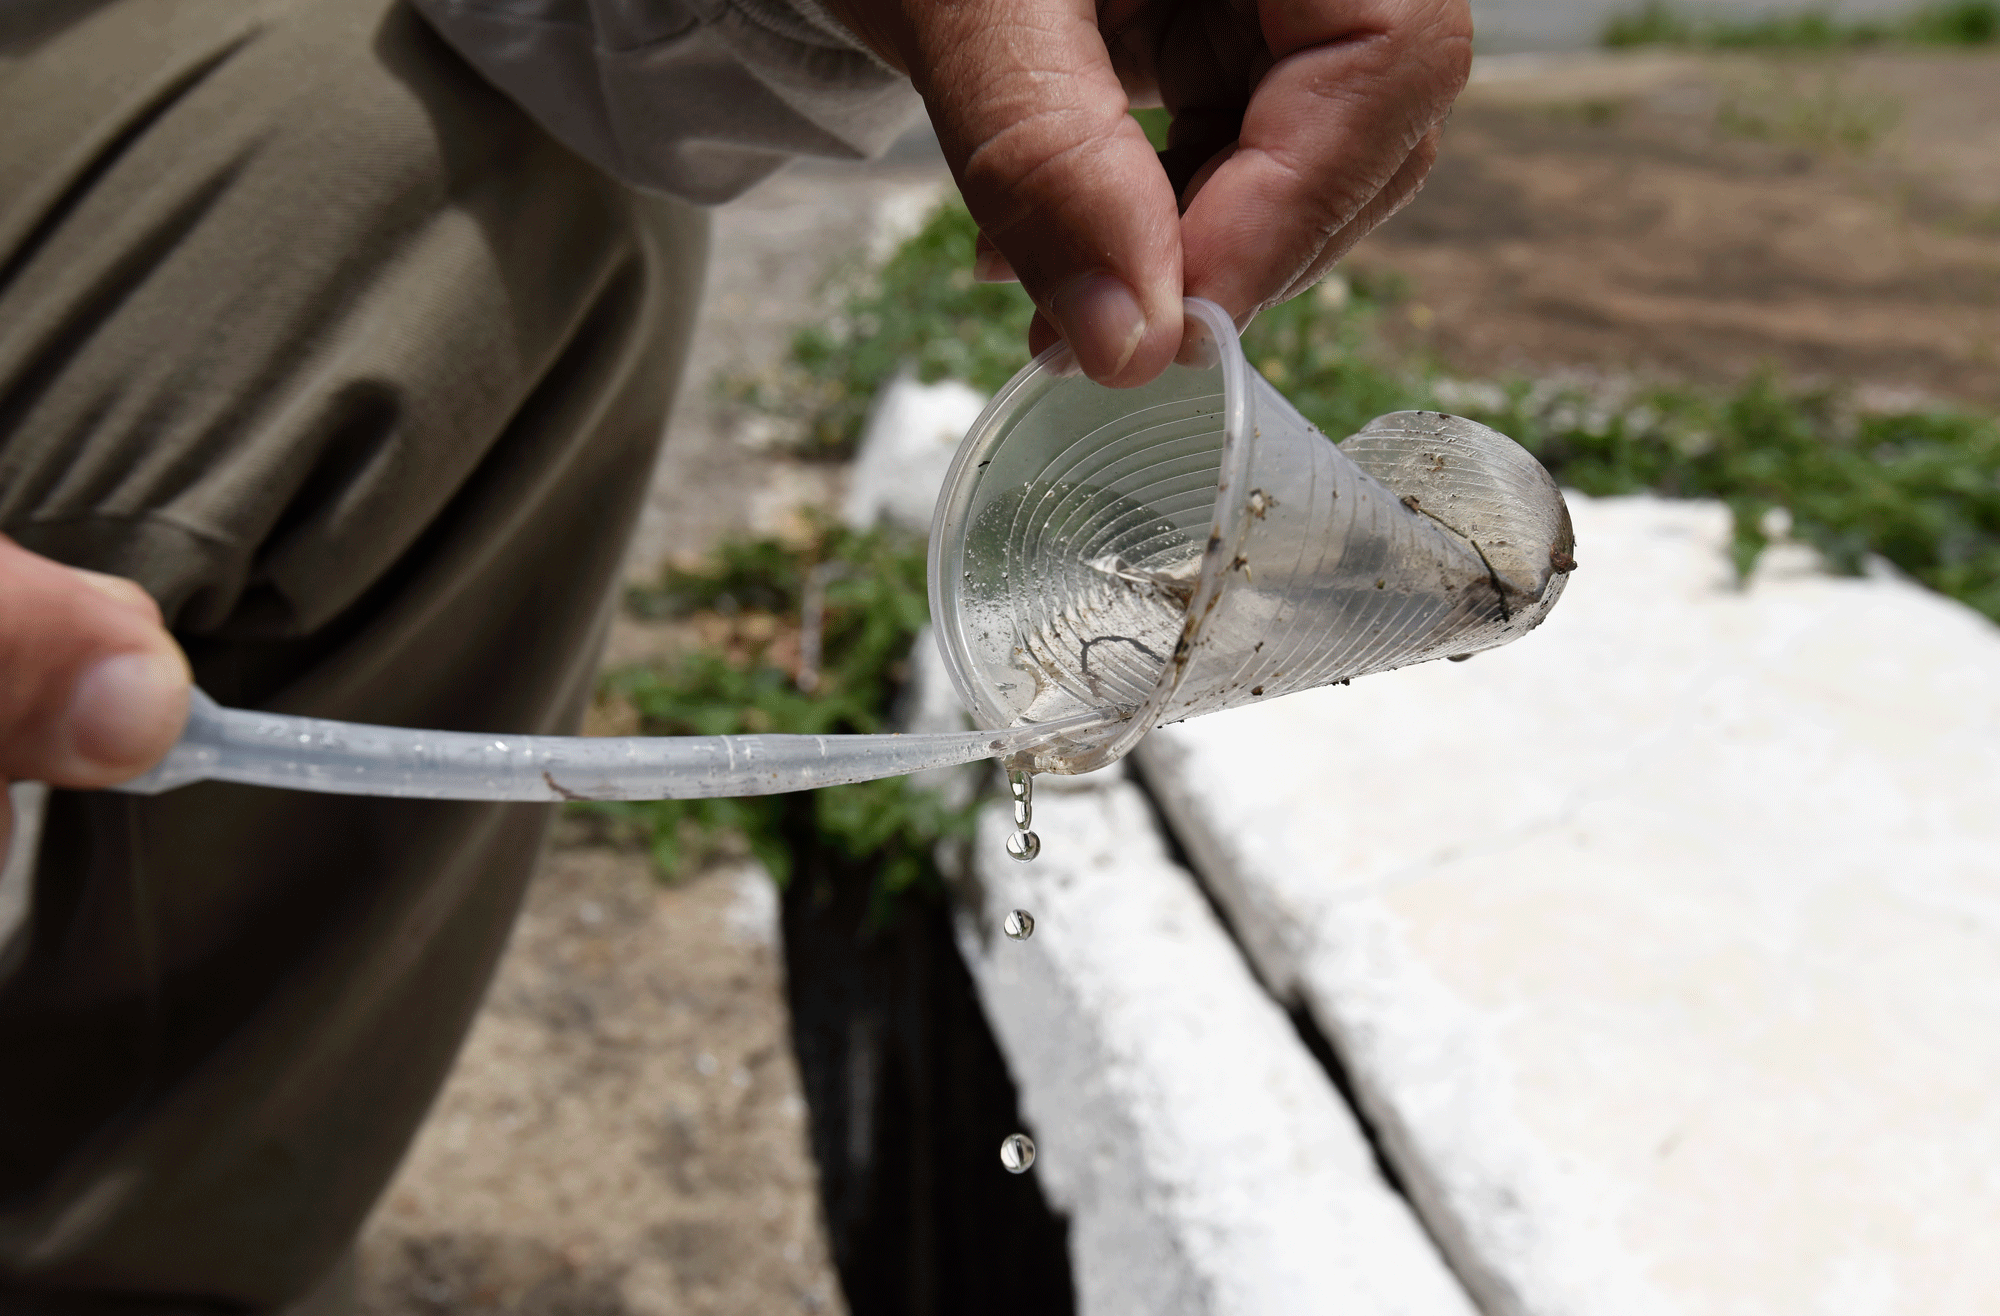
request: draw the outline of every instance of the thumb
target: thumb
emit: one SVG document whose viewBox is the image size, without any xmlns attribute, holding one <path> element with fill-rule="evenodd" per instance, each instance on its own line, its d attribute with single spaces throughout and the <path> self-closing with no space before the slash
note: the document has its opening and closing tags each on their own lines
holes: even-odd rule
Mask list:
<svg viewBox="0 0 2000 1316">
<path fill-rule="evenodd" d="M 1180 347 L 1182 279 L 1179 213 L 1172 187 L 1142 129 L 1127 113 L 1129 105 L 1103 40 L 1092 0 L 964 0 L 905 8 L 912 25 L 902 34 L 912 79 L 925 101 L 967 205 L 982 230 L 1018 276 L 1043 315 L 1070 344 L 1085 372 L 1101 383 L 1129 386 L 1150 381 L 1171 361 Z"/>
<path fill-rule="evenodd" d="M 100 788 L 138 775 L 163 757 L 177 739 L 188 713 L 191 673 L 182 651 L 163 626 L 157 604 L 134 582 L 67 567 L 27 551 L 0 535 L 0 778 L 27 778 L 73 788 Z"/>
</svg>

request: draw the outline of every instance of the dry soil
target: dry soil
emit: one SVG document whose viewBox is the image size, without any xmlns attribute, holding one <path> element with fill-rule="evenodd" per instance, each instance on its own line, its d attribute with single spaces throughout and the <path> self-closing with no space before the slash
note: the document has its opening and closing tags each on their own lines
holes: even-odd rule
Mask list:
<svg viewBox="0 0 2000 1316">
<path fill-rule="evenodd" d="M 1593 371 L 1726 387 L 1768 368 L 1801 385 L 1855 384 L 1885 401 L 1926 397 L 2000 406 L 2000 54 L 1947 52 L 1753 60 L 1640 53 L 1624 57 L 1517 57 L 1487 62 L 1454 114 L 1432 180 L 1415 202 L 1355 253 L 1358 265 L 1392 269 L 1408 280 L 1413 298 L 1390 325 L 1406 344 L 1430 347 L 1452 371 L 1471 376 Z"/>
</svg>

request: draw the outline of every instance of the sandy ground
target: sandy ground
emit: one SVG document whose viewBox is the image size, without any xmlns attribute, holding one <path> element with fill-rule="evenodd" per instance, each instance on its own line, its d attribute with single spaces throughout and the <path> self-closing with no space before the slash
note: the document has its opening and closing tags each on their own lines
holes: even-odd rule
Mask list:
<svg viewBox="0 0 2000 1316">
<path fill-rule="evenodd" d="M 1355 258 L 1400 272 L 1413 290 L 1388 327 L 1463 375 L 1588 371 L 1727 385 L 1768 364 L 1799 380 L 1843 381 L 1888 395 L 2000 402 L 2000 58 L 1945 55 L 1760 63 L 1647 55 L 1489 63 L 1457 113 L 1431 187 Z M 656 883 L 641 856 L 590 848 L 571 835 L 551 855 L 460 1065 L 363 1239 L 360 1290 L 368 1313 L 773 1313 L 843 1309 L 827 1253 L 783 1003 L 782 956 L 757 922 L 769 908 L 743 873 L 721 872 L 673 889 Z M 796 325 L 824 312 L 826 272 L 906 233 L 946 183 L 940 162 L 918 143 L 871 169 L 796 168 L 719 213 L 707 319 L 628 569 L 647 578 L 666 557 L 694 557 L 728 533 L 782 531 L 800 504 L 837 498 L 839 469 L 785 458 L 771 422 L 728 401 L 714 381 L 770 368 Z M 661 632 L 628 622 L 614 635 L 612 661 L 637 661 L 661 642 Z"/>
<path fill-rule="evenodd" d="M 510 950 L 453 1078 L 363 1239 L 362 1309 L 377 1314 L 491 1310 L 551 1316 L 611 1316 L 615 1313 L 768 1313 L 838 1311 L 837 1284 L 827 1259 L 783 1002 L 775 893 L 759 869 L 725 867 L 675 889 L 654 881 L 645 856 L 563 844 L 533 888 Z"/>
<path fill-rule="evenodd" d="M 1450 369 L 1474 377 L 1586 369 L 1727 387 L 1766 367 L 1802 384 L 1861 384 L 1883 399 L 1929 397 L 2000 406 L 2000 54 L 1876 54 L 1844 59 L 1706 59 L 1642 53 L 1622 58 L 1523 58 L 1490 62 L 1455 112 L 1438 165 L 1420 198 L 1356 252 L 1360 263 L 1388 266 L 1410 279 L 1415 299 L 1390 326 L 1409 344 L 1432 347 Z"/>
</svg>

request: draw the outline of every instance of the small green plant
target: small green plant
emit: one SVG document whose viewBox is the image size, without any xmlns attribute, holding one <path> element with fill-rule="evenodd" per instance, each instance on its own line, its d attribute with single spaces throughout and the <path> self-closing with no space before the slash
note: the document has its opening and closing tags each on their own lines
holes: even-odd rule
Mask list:
<svg viewBox="0 0 2000 1316">
<path fill-rule="evenodd" d="M 753 637 L 727 654 L 704 648 L 663 665 L 616 670 L 603 679 L 599 697 L 628 704 L 645 735 L 708 735 L 760 733 L 826 734 L 879 731 L 904 678 L 911 644 L 928 619 L 922 546 L 885 530 L 862 534 L 824 523 L 803 546 L 763 540 L 725 545 L 702 571 L 669 571 L 657 588 L 633 591 L 627 604 L 642 615 L 658 617 L 710 612 L 732 619 L 735 635 Z M 943 838 L 970 835 L 973 808 L 950 806 L 937 795 L 899 778 L 822 789 L 811 794 L 812 834 L 845 860 L 867 862 L 875 870 L 875 903 L 885 909 L 899 896 L 937 881 L 933 852 Z M 569 807 L 646 843 L 662 873 L 672 878 L 731 845 L 744 845 L 783 883 L 792 869 L 797 801 L 784 795 L 735 799 L 633 803 L 579 802 Z M 799 680 L 801 617 L 813 581 L 824 598 L 819 624 L 821 658 L 810 681 Z"/>
<path fill-rule="evenodd" d="M 1606 22 L 1600 34 L 1600 44 L 1610 48 L 1624 48 L 1655 45 L 1683 46 L 1695 44 L 1695 25 L 1682 11 L 1658 0 L 1650 1 L 1635 11 L 1614 14 Z"/>
<path fill-rule="evenodd" d="M 1993 0 L 1958 0 L 1958 2 L 1924 7 L 1913 12 L 1905 20 L 1904 37 L 1913 43 L 1965 46 L 1977 46 L 2000 42 L 2000 4 Z"/>
<path fill-rule="evenodd" d="M 2000 41 L 2000 0 L 1956 0 L 1918 7 L 1899 17 L 1847 20 L 1819 7 L 1746 18 L 1698 17 L 1665 0 L 1650 0 L 1637 10 L 1612 16 L 1601 33 L 1602 44 L 1609 47 L 1655 45 L 1715 49 L 1829 51 L 1889 44 L 1977 46 Z"/>
<path fill-rule="evenodd" d="M 954 377 L 991 393 L 1026 362 L 1026 339 L 1034 307 L 1017 284 L 979 284 L 972 277 L 976 224 L 956 199 L 933 213 L 922 229 L 902 246 L 875 276 L 849 293 L 842 313 L 832 323 L 804 328 L 794 337 L 790 359 L 813 386 L 802 390 L 808 412 L 805 451 L 830 458 L 850 455 L 877 388 L 901 369 L 911 368 L 924 383 Z"/>
<path fill-rule="evenodd" d="M 1577 101 L 1550 105 L 1545 112 L 1551 119 L 1590 128 L 1600 128 L 1615 125 L 1625 118 L 1630 108 L 1629 102 L 1610 98 L 1587 98 Z"/>
<path fill-rule="evenodd" d="M 1834 570 L 1856 574 L 1877 554 L 1918 580 L 2000 622 L 2000 427 L 1990 418 L 1947 412 L 1857 416 L 1834 393 L 1790 393 L 1765 376 L 1720 402 L 1683 390 L 1659 390 L 1612 410 L 1575 396 L 1517 385 L 1505 406 L 1474 416 L 1522 441 L 1565 485 L 1595 496 L 1649 492 L 1722 500 L 1733 512 L 1735 566 L 1747 575 L 1767 544 L 1767 514 L 1779 508 L 1789 516 L 1791 536 L 1819 550 Z"/>
<path fill-rule="evenodd" d="M 632 615 L 649 620 L 680 618 L 707 609 L 729 617 L 744 609 L 779 615 L 793 613 L 802 597 L 807 576 L 817 555 L 772 539 L 727 541 L 715 550 L 708 564 L 694 571 L 668 566 L 657 585 L 628 588 L 625 606 Z M 852 550 L 852 546 L 843 542 L 831 548 Z"/>
<path fill-rule="evenodd" d="M 1803 83 L 1796 70 L 1782 67 L 1756 79 L 1739 82 L 1725 91 L 1716 111 L 1717 127 L 1730 135 L 1823 151 L 1835 150 L 1864 155 L 1901 120 L 1902 105 L 1893 98 L 1853 87 L 1834 69 L 1820 69 L 1817 77 Z"/>
</svg>

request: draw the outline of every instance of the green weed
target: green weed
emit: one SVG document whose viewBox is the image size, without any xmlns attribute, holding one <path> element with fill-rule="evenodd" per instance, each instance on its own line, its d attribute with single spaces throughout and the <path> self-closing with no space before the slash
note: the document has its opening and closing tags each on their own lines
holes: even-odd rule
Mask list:
<svg viewBox="0 0 2000 1316">
<path fill-rule="evenodd" d="M 1906 39 L 1915 43 L 1944 45 L 1977 46 L 2000 42 L 2000 4 L 1992 0 L 1959 0 L 1959 2 L 1925 7 L 1915 11 L 1904 20 L 1904 34 Z"/>
<path fill-rule="evenodd" d="M 850 455 L 875 392 L 889 377 L 907 366 L 925 383 L 955 377 L 987 392 L 995 391 L 1026 361 L 1025 342 L 1034 307 L 1017 284 L 978 284 L 972 278 L 973 246 L 978 229 L 961 204 L 943 206 L 890 259 L 874 277 L 858 284 L 847 296 L 842 313 L 832 323 L 804 328 L 793 339 L 791 360 L 810 384 L 801 391 L 809 411 L 806 449 L 809 454 L 836 457 Z"/>
<path fill-rule="evenodd" d="M 1565 485 L 1596 496 L 1645 492 L 1720 499 L 1733 511 L 1735 566 L 1747 575 L 1766 545 L 1766 514 L 1780 508 L 1790 516 L 1790 536 L 1819 550 L 1836 572 L 1859 573 L 1870 555 L 1879 555 L 1913 577 L 2000 622 L 2000 427 L 1990 418 L 1948 412 L 1857 416 L 1834 393 L 1795 393 L 1764 376 L 1728 399 L 1717 400 L 1680 390 L 1660 390 L 1611 410 L 1577 397 L 1516 387 L 1503 408 L 1472 415 L 1522 441 Z"/>
<path fill-rule="evenodd" d="M 1894 98 L 1852 87 L 1836 68 L 1820 69 L 1816 78 L 1803 82 L 1797 70 L 1779 67 L 1755 79 L 1740 81 L 1726 89 L 1716 111 L 1717 126 L 1729 135 L 1822 151 L 1839 150 L 1860 154 L 1867 152 L 1902 119 L 1902 105 Z"/>
<path fill-rule="evenodd" d="M 706 609 L 740 617 L 760 615 L 777 623 L 752 629 L 766 638 L 733 656 L 698 650 L 665 665 L 617 670 L 604 677 L 601 697 L 624 701 L 636 712 L 643 735 L 826 734 L 880 731 L 904 677 L 911 644 L 928 619 L 922 545 L 884 530 L 862 534 L 822 523 L 811 542 L 794 546 L 769 539 L 725 545 L 701 571 L 669 571 L 658 588 L 634 591 L 627 604 L 644 616 L 683 616 Z M 845 860 L 864 861 L 875 871 L 875 903 L 885 911 L 901 895 L 938 881 L 933 853 L 941 838 L 971 835 L 974 810 L 949 806 L 936 794 L 898 778 L 822 789 L 811 794 L 811 832 Z M 798 800 L 791 796 L 628 803 L 582 802 L 569 807 L 647 844 L 662 874 L 676 876 L 735 844 L 745 845 L 782 883 L 790 877 Z M 808 582 L 816 573 L 824 588 L 821 661 L 812 691 L 801 690 L 795 669 L 778 652 L 788 640 L 794 653 Z"/>
<path fill-rule="evenodd" d="M 1886 44 L 1978 46 L 2000 41 L 2000 0 L 1957 0 L 1918 7 L 1897 18 L 1842 19 L 1826 8 L 1812 8 L 1749 18 L 1697 16 L 1666 0 L 1651 0 L 1639 9 L 1611 17 L 1601 35 L 1602 44 L 1609 47 L 1661 45 L 1691 48 L 1823 51 L 1853 49 Z"/>
</svg>

